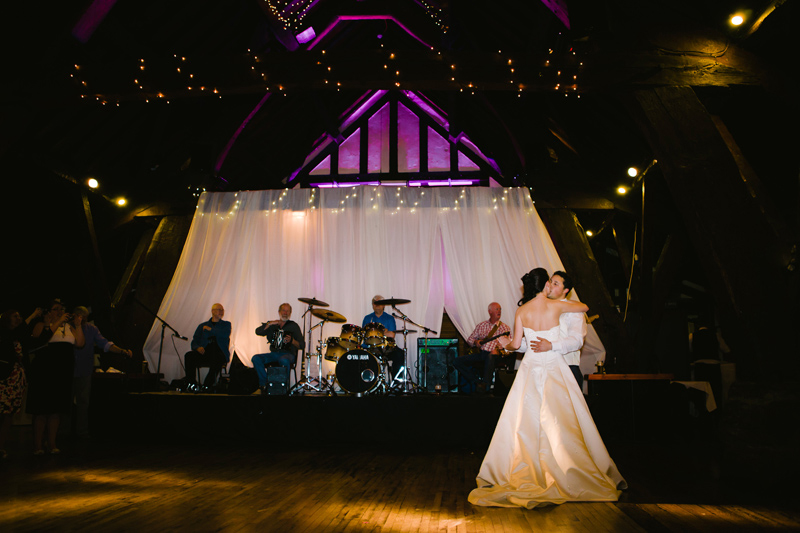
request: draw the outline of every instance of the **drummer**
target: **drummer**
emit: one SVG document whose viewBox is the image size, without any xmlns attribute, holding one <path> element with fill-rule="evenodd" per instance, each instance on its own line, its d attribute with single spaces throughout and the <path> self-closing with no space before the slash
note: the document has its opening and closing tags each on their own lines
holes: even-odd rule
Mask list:
<svg viewBox="0 0 800 533">
<path fill-rule="evenodd" d="M 365 316 L 362 322 L 362 327 L 366 327 L 369 323 L 377 323 L 382 325 L 386 329 L 383 333 L 385 337 L 392 339 L 395 337 L 396 323 L 394 317 L 390 314 L 384 313 L 385 305 L 377 305 L 376 302 L 385 299 L 380 295 L 375 295 L 372 300 L 372 304 L 373 312 Z M 404 364 L 404 353 L 402 349 L 398 348 L 396 344 L 383 351 L 383 355 L 387 360 L 391 362 L 391 374 L 393 380 Z"/>
</svg>

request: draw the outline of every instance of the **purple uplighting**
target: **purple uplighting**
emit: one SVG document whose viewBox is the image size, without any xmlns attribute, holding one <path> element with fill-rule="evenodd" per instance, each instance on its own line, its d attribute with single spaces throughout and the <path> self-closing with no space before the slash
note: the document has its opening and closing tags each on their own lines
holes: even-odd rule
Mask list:
<svg viewBox="0 0 800 533">
<path fill-rule="evenodd" d="M 361 186 L 380 186 L 382 182 L 376 181 L 369 182 L 333 182 L 311 183 L 310 186 L 320 188 L 349 188 Z"/>
<path fill-rule="evenodd" d="M 428 186 L 432 187 L 441 186 L 468 186 L 480 183 L 480 179 L 449 179 L 445 180 L 418 180 L 410 181 L 406 184 L 410 187 L 415 187 Z"/>
<path fill-rule="evenodd" d="M 339 23 L 347 21 L 384 20 L 391 20 L 399 26 L 409 35 L 429 49 L 432 49 L 432 46 L 424 41 L 400 22 L 393 15 L 341 15 L 336 18 L 312 43 L 308 45 L 307 49 L 310 50 L 319 44 Z"/>
<path fill-rule="evenodd" d="M 567 6 L 565 0 L 541 0 L 556 16 L 569 30 L 570 24 L 568 15 Z"/>
<path fill-rule="evenodd" d="M 383 90 L 377 90 L 370 96 L 363 101 L 363 103 L 354 110 L 353 107 L 349 108 L 342 116 L 347 116 L 344 120 L 340 129 L 343 130 L 347 129 L 352 123 L 362 116 L 364 112 L 370 108 L 375 102 L 385 95 L 389 91 Z"/>
<path fill-rule="evenodd" d="M 315 31 L 314 31 L 313 27 L 309 27 L 309 28 L 303 31 L 296 36 L 297 41 L 301 44 L 304 44 L 312 40 L 316 37 Z"/>
<path fill-rule="evenodd" d="M 250 121 L 258 112 L 272 93 L 267 92 L 246 118 L 235 132 L 218 158 L 214 167 L 215 173 L 219 173 L 220 170 L 229 152 L 241 133 Z"/>
<path fill-rule="evenodd" d="M 100 25 L 116 2 L 116 0 L 94 0 L 86 10 L 72 29 L 72 35 L 79 41 L 85 44 L 91 37 L 96 29 Z"/>
<path fill-rule="evenodd" d="M 416 93 L 413 91 L 404 90 L 403 93 L 418 106 L 425 111 L 445 129 L 449 130 L 449 123 L 446 117 L 446 113 L 420 93 Z"/>
<path fill-rule="evenodd" d="M 406 182 L 405 185 L 409 187 L 424 187 L 422 186 L 436 187 L 445 186 L 449 187 L 460 186 L 469 186 L 479 184 L 481 179 L 432 179 L 430 180 L 415 180 Z M 389 182 L 374 181 L 356 182 L 326 182 L 310 183 L 309 186 L 319 188 L 349 188 L 363 186 L 393 186 L 403 185 L 403 183 L 393 180 Z"/>
</svg>

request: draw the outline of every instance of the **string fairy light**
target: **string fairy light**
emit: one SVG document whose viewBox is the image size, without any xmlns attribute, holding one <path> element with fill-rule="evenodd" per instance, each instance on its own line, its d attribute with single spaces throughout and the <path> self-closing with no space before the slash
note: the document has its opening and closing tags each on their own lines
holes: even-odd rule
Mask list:
<svg viewBox="0 0 800 533">
<path fill-rule="evenodd" d="M 522 94 L 534 88 L 541 91 L 547 89 L 580 98 L 578 81 L 579 71 L 585 66 L 579 55 L 580 49 L 574 45 L 565 50 L 553 46 L 543 49 L 541 62 L 530 58 L 521 61 L 498 48 L 493 60 L 507 75 L 506 80 L 494 80 L 485 74 L 465 81 L 458 62 L 448 52 L 431 47 L 426 52 L 431 63 L 443 65 L 439 71 L 445 81 L 464 94 L 475 95 L 476 91 L 490 89 L 501 81 L 521 99 Z M 146 73 L 164 71 L 154 67 L 146 57 L 136 58 L 136 73 L 131 76 L 138 99 L 148 101 L 167 101 L 179 91 L 184 94 L 209 95 L 222 98 L 219 83 L 230 78 L 221 71 L 204 70 L 203 74 L 206 79 L 200 80 L 197 73 L 191 70 L 191 58 L 184 55 L 172 54 L 174 59 L 173 72 L 185 81 L 182 88 L 168 87 L 163 80 L 160 86 L 152 80 L 144 77 Z M 96 95 L 101 97 L 95 101 L 119 104 L 120 97 L 106 97 L 100 83 L 93 76 L 94 72 L 75 61 L 69 75 L 80 88 L 81 97 L 86 99 L 88 87 L 92 85 Z M 346 85 L 347 79 L 330 79 L 340 70 L 325 49 L 317 51 L 319 59 L 310 63 L 321 68 L 325 75 L 318 78 L 319 87 L 335 87 L 338 92 Z M 428 64 L 416 57 L 413 62 L 392 65 L 390 82 L 397 88 L 409 86 L 406 82 L 420 75 L 420 65 Z M 244 57 L 249 59 L 245 64 L 250 76 L 262 83 L 270 81 L 277 74 L 259 55 L 248 49 Z M 298 25 L 299 21 L 290 21 L 292 13 L 304 15 L 313 1 L 264 0 L 273 9 L 280 13 L 287 24 Z M 378 72 L 389 72 L 389 61 L 401 62 L 403 55 L 396 50 L 385 50 L 375 65 Z M 281 84 L 280 91 L 286 96 L 286 90 L 302 83 L 296 69 L 293 74 L 298 79 Z M 440 14 L 440 9 L 422 2 L 431 13 Z M 481 66 L 488 72 L 494 67 L 488 62 Z"/>
</svg>

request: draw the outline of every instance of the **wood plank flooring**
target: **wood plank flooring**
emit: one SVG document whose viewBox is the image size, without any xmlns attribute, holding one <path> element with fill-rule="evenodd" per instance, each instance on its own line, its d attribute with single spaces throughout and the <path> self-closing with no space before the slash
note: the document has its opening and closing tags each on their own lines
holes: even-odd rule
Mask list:
<svg viewBox="0 0 800 533">
<path fill-rule="evenodd" d="M 790 507 L 758 503 L 726 503 L 702 488 L 693 491 L 685 472 L 660 473 L 658 477 L 636 460 L 637 453 L 611 450 L 632 488 L 616 503 L 574 503 L 531 510 L 473 507 L 466 499 L 483 456 L 480 450 L 427 451 L 424 443 L 405 451 L 353 446 L 329 447 L 307 442 L 270 448 L 222 442 L 174 444 L 160 444 L 157 435 L 134 442 L 105 441 L 82 446 L 66 444 L 62 456 L 30 457 L 25 437 L 19 436 L 8 460 L 0 466 L 0 532 L 69 531 L 317 532 L 359 531 L 374 532 L 467 532 L 485 533 L 528 531 L 625 532 L 800 531 L 800 514 Z M 674 481 L 660 484 L 672 474 Z"/>
</svg>

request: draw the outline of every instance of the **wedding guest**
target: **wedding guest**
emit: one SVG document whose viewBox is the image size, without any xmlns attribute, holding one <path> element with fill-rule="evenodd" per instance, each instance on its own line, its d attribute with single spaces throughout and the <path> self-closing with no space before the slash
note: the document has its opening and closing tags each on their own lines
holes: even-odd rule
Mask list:
<svg viewBox="0 0 800 533">
<path fill-rule="evenodd" d="M 41 455 L 45 454 L 44 441 L 46 435 L 49 452 L 53 454 L 59 454 L 60 450 L 57 445 L 57 435 L 62 413 L 70 413 L 72 402 L 72 381 L 74 362 L 74 347 L 82 348 L 85 344 L 82 327 L 83 316 L 73 317 L 65 312 L 65 306 L 58 300 L 53 300 L 47 307 L 42 320 L 33 326 L 32 337 L 39 348 L 32 350 L 29 380 L 29 389 L 26 409 L 33 417 L 34 455 Z"/>
<path fill-rule="evenodd" d="M 12 423 L 13 415 L 20 411 L 27 382 L 24 367 L 24 359 L 27 342 L 30 337 L 30 322 L 42 314 L 42 310 L 38 308 L 24 321 L 19 312 L 13 309 L 4 312 L 0 317 L 0 459 L 4 459 L 8 456 L 4 446 Z"/>
<path fill-rule="evenodd" d="M 88 428 L 88 415 L 91 392 L 92 376 L 94 372 L 95 360 L 94 350 L 96 346 L 104 351 L 132 356 L 132 350 L 121 348 L 105 338 L 95 325 L 87 322 L 88 317 L 90 313 L 88 307 L 78 306 L 73 311 L 73 316 L 82 316 L 82 329 L 85 341 L 84 347 L 75 347 L 74 352 L 75 356 L 72 389 L 75 407 L 75 434 L 79 437 L 87 437 L 89 433 Z"/>
</svg>

